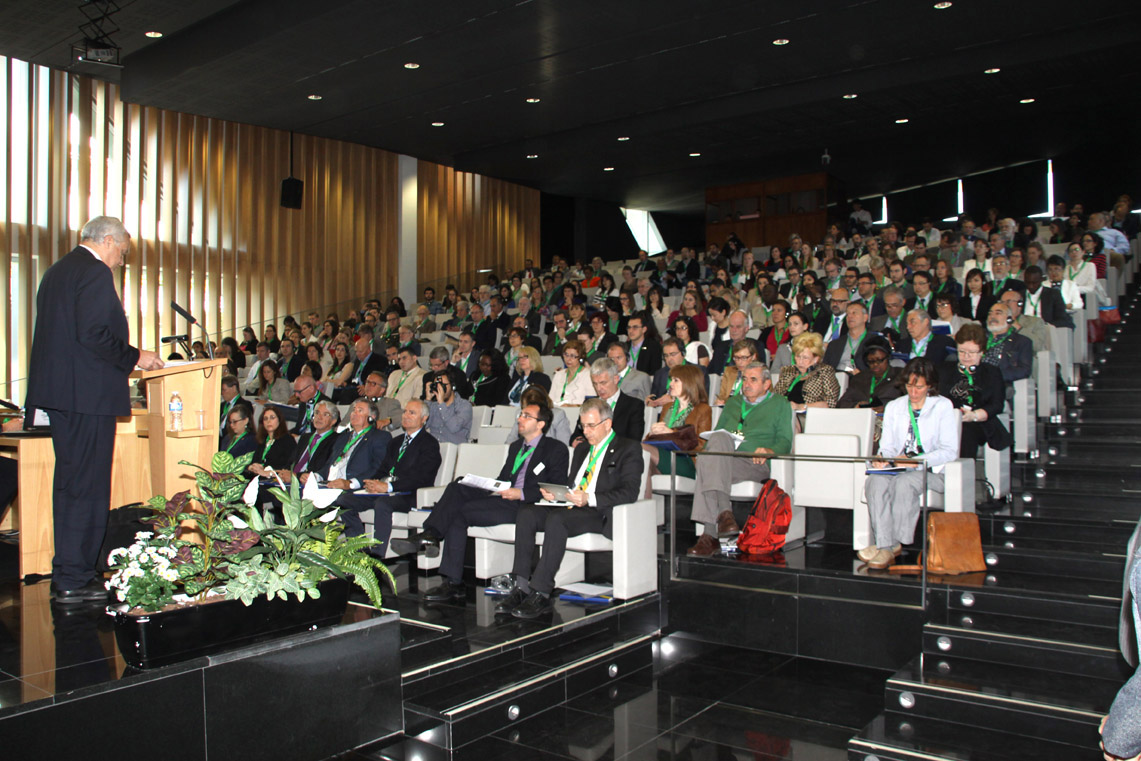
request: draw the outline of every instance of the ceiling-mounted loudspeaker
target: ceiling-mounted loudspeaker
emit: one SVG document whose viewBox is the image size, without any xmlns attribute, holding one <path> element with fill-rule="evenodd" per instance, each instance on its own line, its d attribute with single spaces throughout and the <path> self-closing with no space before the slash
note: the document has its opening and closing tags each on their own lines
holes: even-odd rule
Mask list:
<svg viewBox="0 0 1141 761">
<path fill-rule="evenodd" d="M 292 176 L 282 180 L 281 199 L 280 203 L 283 208 L 302 209 L 303 190 L 304 186 L 303 181 Z"/>
</svg>

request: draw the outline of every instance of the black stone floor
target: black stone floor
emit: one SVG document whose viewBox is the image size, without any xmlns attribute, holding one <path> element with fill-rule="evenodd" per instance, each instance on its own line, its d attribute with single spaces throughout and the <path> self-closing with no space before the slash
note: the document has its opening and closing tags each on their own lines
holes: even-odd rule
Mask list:
<svg viewBox="0 0 1141 761">
<path fill-rule="evenodd" d="M 797 758 L 825 761 L 847 759 L 847 740 L 882 710 L 883 687 L 888 671 L 839 665 L 699 642 L 677 634 L 662 638 L 655 646 L 653 665 L 451 753 L 410 738 L 383 743 L 336 757 L 345 761 L 433 761 L 437 759 L 646 759 L 716 759 L 752 756 L 763 761 Z"/>
</svg>

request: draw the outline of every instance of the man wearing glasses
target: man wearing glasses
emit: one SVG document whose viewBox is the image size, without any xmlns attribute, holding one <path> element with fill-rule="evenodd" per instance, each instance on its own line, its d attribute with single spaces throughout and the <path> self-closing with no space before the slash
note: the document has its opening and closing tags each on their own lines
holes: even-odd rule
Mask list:
<svg viewBox="0 0 1141 761">
<path fill-rule="evenodd" d="M 518 416 L 519 438 L 511 444 L 497 480 L 511 483 L 509 487 L 500 491 L 490 491 L 456 482 L 449 485 L 430 513 L 422 531 L 404 540 L 392 540 L 393 551 L 399 554 L 413 554 L 423 549 L 431 558 L 443 551 L 440 568 L 442 583 L 422 594 L 425 601 L 460 601 L 464 599 L 463 567 L 468 526 L 489 526 L 515 522 L 517 513 L 522 506 L 541 501 L 539 482 L 562 483 L 567 479 L 568 450 L 562 443 L 545 435 L 552 422 L 552 410 L 547 407 L 529 405 L 522 408 Z"/>
<path fill-rule="evenodd" d="M 317 382 L 309 376 L 299 376 L 294 383 L 294 394 L 289 403 L 298 405 L 296 422 L 292 432 L 298 436 L 310 433 L 313 429 L 313 417 L 317 403 L 328 399 L 319 390 Z"/>
<path fill-rule="evenodd" d="M 846 311 L 849 300 L 849 293 L 847 289 L 842 287 L 832 288 L 830 302 L 830 313 L 822 312 L 812 327 L 813 331 L 821 334 L 825 343 L 835 340 L 846 334 L 847 330 L 846 319 Z"/>
</svg>

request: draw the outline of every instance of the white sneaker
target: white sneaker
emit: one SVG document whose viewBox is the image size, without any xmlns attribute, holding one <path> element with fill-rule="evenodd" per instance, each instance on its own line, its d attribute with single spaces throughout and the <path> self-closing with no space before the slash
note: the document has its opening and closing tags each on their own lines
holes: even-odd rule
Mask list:
<svg viewBox="0 0 1141 761">
<path fill-rule="evenodd" d="M 867 562 L 868 567 L 874 569 L 885 569 L 892 565 L 895 559 L 895 555 L 891 549 L 877 549 L 876 554 L 871 558 Z"/>
</svg>

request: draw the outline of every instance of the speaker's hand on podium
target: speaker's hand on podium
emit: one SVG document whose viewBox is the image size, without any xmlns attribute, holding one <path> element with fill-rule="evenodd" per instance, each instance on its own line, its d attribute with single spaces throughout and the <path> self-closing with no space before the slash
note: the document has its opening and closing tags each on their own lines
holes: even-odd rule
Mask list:
<svg viewBox="0 0 1141 761">
<path fill-rule="evenodd" d="M 144 370 L 156 370 L 164 367 L 164 363 L 160 356 L 155 352 L 147 350 L 140 350 L 140 353 L 137 365 Z"/>
</svg>

